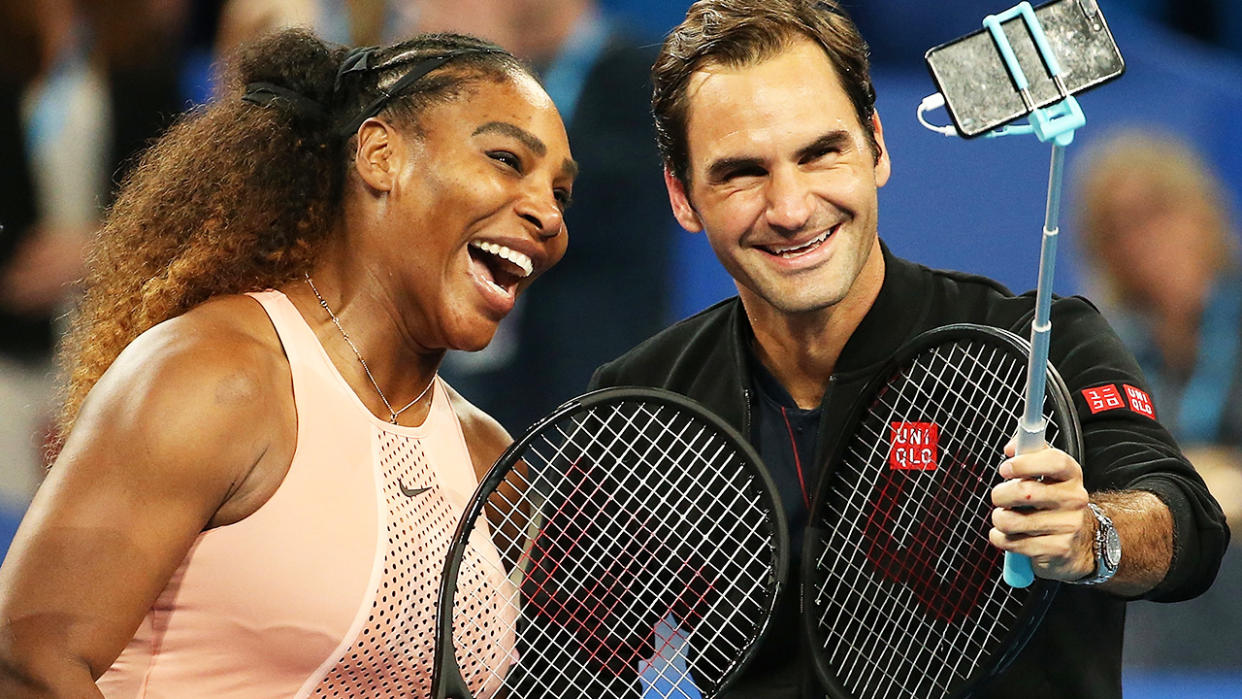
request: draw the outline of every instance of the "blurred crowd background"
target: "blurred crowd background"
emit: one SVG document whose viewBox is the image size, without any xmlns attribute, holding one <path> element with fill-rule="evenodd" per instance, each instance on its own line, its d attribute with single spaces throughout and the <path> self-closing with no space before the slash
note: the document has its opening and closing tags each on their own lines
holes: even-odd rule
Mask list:
<svg viewBox="0 0 1242 699">
<path fill-rule="evenodd" d="M 4 550 L 44 469 L 41 456 L 55 400 L 53 351 L 81 273 L 85 247 L 136 154 L 184 111 L 212 99 L 214 79 L 233 48 L 259 33 L 287 25 L 308 25 L 330 40 L 349 45 L 377 44 L 420 31 L 455 30 L 491 38 L 536 66 L 568 125 L 572 149 L 583 168 L 568 221 L 572 245 L 563 263 L 532 289 L 486 351 L 450 356 L 443 371 L 455 386 L 517 434 L 538 416 L 584 389 L 592 369 L 662 327 L 734 292 L 703 238 L 679 231 L 668 212 L 648 112 L 647 70 L 664 33 L 681 19 L 688 2 L 675 0 L 0 0 L 0 452 L 0 553 Z M 1089 120 L 1071 148 L 1056 292 L 1087 295 L 1101 307 L 1136 352 L 1151 382 L 1162 420 L 1174 429 L 1238 529 L 1242 510 L 1242 272 L 1238 265 L 1238 209 L 1242 197 L 1242 3 L 1237 0 L 1098 0 L 1128 64 L 1124 78 L 1079 98 Z M 921 60 L 926 49 L 978 28 L 983 16 L 1009 8 L 1008 0 L 844 0 L 871 44 L 875 84 L 895 173 L 881 195 L 880 232 L 896 253 L 928 264 L 986 274 L 1020 290 L 1035 286 L 1047 175 L 1047 147 L 1030 138 L 962 141 L 922 129 L 914 109 L 935 88 Z M 1242 683 L 1242 544 L 1233 546 L 1215 588 L 1202 599 L 1178 606 L 1131 605 L 1126 655 L 1127 696 L 1237 696 Z"/>
</svg>

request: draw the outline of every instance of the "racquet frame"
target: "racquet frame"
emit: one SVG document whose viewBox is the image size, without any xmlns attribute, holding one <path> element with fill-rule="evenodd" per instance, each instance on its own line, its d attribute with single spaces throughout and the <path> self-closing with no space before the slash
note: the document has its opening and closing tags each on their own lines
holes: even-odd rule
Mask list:
<svg viewBox="0 0 1242 699">
<path fill-rule="evenodd" d="M 824 516 L 826 492 L 833 479 L 834 472 L 842 461 L 878 393 L 903 365 L 930 348 L 982 336 L 1006 348 L 1015 360 L 1024 363 L 1029 355 L 1029 343 L 1006 329 L 969 323 L 956 323 L 928 330 L 905 343 L 866 384 L 851 408 L 842 437 L 833 446 L 817 486 L 807 529 L 815 527 Z M 1030 595 L 1021 613 L 1002 642 L 994 645 L 988 662 L 981 664 L 967 683 L 957 687 L 950 696 L 959 697 L 969 696 L 981 683 L 1003 671 L 1021 651 L 1041 621 L 1059 587 L 1058 582 L 1040 579 L 1021 593 Z M 864 699 L 849 692 L 838 679 L 820 649 L 821 642 L 815 598 L 822 581 L 818 575 L 816 561 L 820 548 L 819 538 L 808 531 L 804 544 L 801 587 L 803 627 L 818 676 L 831 699 Z M 1053 366 L 1047 362 L 1047 406 L 1056 417 L 1059 431 L 1054 445 L 1080 461 L 1083 450 L 1081 430 L 1070 392 Z M 997 565 L 994 575 L 999 579 L 1003 575 L 1001 566 Z M 986 537 L 988 525 L 981 525 L 981 535 Z"/>
<path fill-rule="evenodd" d="M 754 448 L 730 425 L 700 404 L 682 395 L 659 388 L 624 386 L 596 390 L 568 401 L 534 424 L 505 450 L 481 480 L 459 522 L 447 555 L 437 605 L 435 659 L 431 696 L 436 699 L 474 699 L 459 669 L 453 639 L 453 615 L 458 576 L 476 520 L 485 516 L 490 498 L 505 481 L 511 471 L 524 466 L 520 457 L 533 442 L 544 434 L 544 430 L 570 415 L 613 402 L 636 401 L 662 404 L 683 414 L 687 414 L 715 429 L 752 467 L 750 471 L 761 491 L 765 492 L 773 532 L 771 593 L 766 601 L 765 618 L 749 645 L 721 680 L 715 694 L 704 693 L 705 699 L 723 692 L 739 676 L 756 654 L 770 627 L 772 613 L 784 596 L 789 562 L 787 522 L 774 483 Z M 527 552 L 541 523 L 538 516 L 532 516 L 527 527 Z M 522 575 L 523 561 L 510 572 L 511 581 Z"/>
</svg>

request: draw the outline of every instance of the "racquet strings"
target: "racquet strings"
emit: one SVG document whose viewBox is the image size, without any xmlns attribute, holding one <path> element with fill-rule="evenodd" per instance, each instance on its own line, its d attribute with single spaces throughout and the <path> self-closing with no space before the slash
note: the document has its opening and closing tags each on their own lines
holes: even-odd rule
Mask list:
<svg viewBox="0 0 1242 699">
<path fill-rule="evenodd" d="M 1022 611 L 1039 589 L 1013 589 L 1002 581 L 1002 552 L 988 544 L 992 487 L 1001 480 L 996 471 L 1023 407 L 1026 359 L 1021 353 L 986 340 L 967 339 L 930 347 L 902 364 L 877 392 L 824 487 L 810 596 L 814 625 L 812 633 L 834 676 L 851 697 L 946 697 L 995 660 L 1021 623 Z M 1059 428 L 1045 403 L 1049 442 L 1056 444 Z"/>
<path fill-rule="evenodd" d="M 481 516 L 471 524 L 470 541 L 453 599 L 452 626 L 458 665 L 468 686 L 512 697 L 580 697 L 695 696 L 693 689 L 709 697 L 748 650 L 768 620 L 776 583 L 776 534 L 772 503 L 744 455 L 704 421 L 660 403 L 611 402 L 546 423 L 516 456 L 520 461 L 488 497 Z M 501 638 L 506 662 L 498 664 L 479 656 L 477 638 Z M 479 584 L 473 581 L 500 579 L 509 584 Z"/>
</svg>

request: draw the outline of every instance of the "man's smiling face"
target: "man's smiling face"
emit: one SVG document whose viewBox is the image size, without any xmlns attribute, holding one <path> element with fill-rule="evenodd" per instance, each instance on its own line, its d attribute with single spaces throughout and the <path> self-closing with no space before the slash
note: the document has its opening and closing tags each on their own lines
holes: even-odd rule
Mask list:
<svg viewBox="0 0 1242 699">
<path fill-rule="evenodd" d="M 830 308 L 847 297 L 874 247 L 877 233 L 877 189 L 887 181 L 890 166 L 878 117 L 874 121 L 879 154 L 874 153 L 862 124 L 827 55 L 816 43 L 802 38 L 771 58 L 741 68 L 709 63 L 693 75 L 688 86 L 687 140 L 689 155 L 688 184 L 666 176 L 675 213 L 683 226 L 692 231 L 704 230 L 717 257 L 735 281 L 745 302 L 766 304 L 782 314 L 797 314 Z"/>
</svg>

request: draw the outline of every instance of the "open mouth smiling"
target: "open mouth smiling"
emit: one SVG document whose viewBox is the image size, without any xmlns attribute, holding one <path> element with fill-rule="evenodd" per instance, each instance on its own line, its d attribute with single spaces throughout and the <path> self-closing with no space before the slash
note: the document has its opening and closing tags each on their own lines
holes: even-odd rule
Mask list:
<svg viewBox="0 0 1242 699">
<path fill-rule="evenodd" d="M 815 250 L 832 236 L 839 228 L 841 224 L 837 224 L 815 238 L 811 240 L 801 244 L 793 246 L 778 246 L 772 245 L 758 246 L 763 250 L 769 254 L 787 259 L 799 257 Z"/>
<path fill-rule="evenodd" d="M 507 296 L 513 296 L 519 282 L 531 275 L 534 270 L 534 263 L 530 256 L 501 244 L 488 241 L 470 241 L 468 249 L 477 276 L 496 291 Z"/>
</svg>

